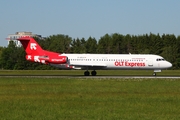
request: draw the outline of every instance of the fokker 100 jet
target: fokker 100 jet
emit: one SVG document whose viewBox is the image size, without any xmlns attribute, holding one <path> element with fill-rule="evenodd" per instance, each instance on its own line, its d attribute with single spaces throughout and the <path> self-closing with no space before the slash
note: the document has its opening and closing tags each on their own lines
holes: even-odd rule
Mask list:
<svg viewBox="0 0 180 120">
<path fill-rule="evenodd" d="M 89 76 L 90 74 L 89 70 L 92 70 L 91 73 L 92 76 L 96 76 L 97 73 L 96 70 L 108 69 L 111 70 L 154 70 L 154 71 L 153 75 L 156 76 L 156 72 L 161 72 L 162 69 L 166 69 L 172 67 L 172 64 L 164 59 L 164 58 L 158 55 L 148 54 L 63 54 L 45 50 L 44 51 L 41 47 L 34 39 L 34 38 L 27 36 L 24 37 L 19 38 L 16 40 L 19 40 L 23 46 L 26 52 L 26 60 L 34 62 L 37 62 L 50 65 L 61 68 L 66 69 L 81 69 L 85 70 L 84 74 L 85 76 Z"/>
</svg>

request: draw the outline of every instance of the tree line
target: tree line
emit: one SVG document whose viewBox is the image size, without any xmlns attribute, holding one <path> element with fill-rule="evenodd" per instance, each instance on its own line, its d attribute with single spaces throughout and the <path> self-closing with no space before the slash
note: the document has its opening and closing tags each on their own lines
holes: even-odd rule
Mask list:
<svg viewBox="0 0 180 120">
<path fill-rule="evenodd" d="M 172 69 L 180 69 L 180 36 L 176 36 L 172 34 L 164 34 L 162 35 L 150 33 L 151 34 L 135 35 L 129 35 L 131 34 L 124 35 L 116 33 L 112 34 L 106 34 L 103 36 L 98 40 L 92 37 L 87 38 L 89 39 L 81 38 L 82 39 L 78 38 L 73 39 L 67 35 L 60 34 L 54 35 L 52 35 L 46 38 L 40 39 L 42 38 L 35 38 L 37 42 L 41 45 L 42 48 L 48 50 L 61 53 L 86 53 L 107 54 L 130 54 L 128 53 L 135 54 L 154 54 L 162 56 L 167 60 L 171 62 L 173 65 Z M 39 70 L 58 69 L 47 65 L 42 65 L 38 63 L 34 63 L 32 62 L 26 61 L 25 56 L 26 55 L 24 50 L 23 47 L 16 47 L 15 43 L 12 40 L 9 45 L 6 47 L 0 47 L 0 69 L 15 70 Z"/>
</svg>

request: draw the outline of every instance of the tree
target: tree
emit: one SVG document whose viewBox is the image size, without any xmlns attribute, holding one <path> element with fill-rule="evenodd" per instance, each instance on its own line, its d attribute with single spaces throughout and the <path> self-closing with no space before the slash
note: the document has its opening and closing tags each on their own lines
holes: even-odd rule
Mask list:
<svg viewBox="0 0 180 120">
<path fill-rule="evenodd" d="M 7 48 L 6 48 L 2 51 L 1 58 L 1 62 L 3 66 L 2 68 L 5 69 L 14 69 L 14 67 L 17 62 L 17 52 L 16 54 L 17 48 L 14 42 L 12 41 L 10 41 L 10 42 Z"/>
<path fill-rule="evenodd" d="M 35 38 L 42 48 L 48 50 L 57 52 L 62 53 L 94 53 L 115 54 L 125 54 L 129 53 L 142 54 L 155 54 L 163 56 L 164 58 L 172 63 L 174 69 L 179 69 L 180 67 L 180 36 L 176 37 L 175 35 L 169 34 L 163 34 L 162 36 L 150 33 L 150 34 L 139 35 L 137 36 L 126 34 L 128 35 L 122 35 L 117 33 L 111 34 L 113 35 L 106 34 L 103 36 L 98 40 L 92 37 L 89 37 L 86 41 L 84 38 L 80 39 L 79 38 L 73 39 L 67 35 L 57 34 L 59 35 L 53 35 L 46 38 L 40 39 L 42 38 Z M 25 52 L 23 48 L 21 47 L 16 47 L 14 43 L 15 42 L 10 42 L 10 43 L 7 48 L 5 47 L 0 47 L 0 65 L 1 69 L 57 69 L 57 68 L 49 66 L 50 65 L 44 65 L 37 63 L 30 62 L 25 59 Z"/>
<path fill-rule="evenodd" d="M 47 37 L 48 42 L 46 46 L 49 44 L 48 50 L 55 51 L 53 52 L 66 53 L 70 53 L 70 47 L 72 40 L 73 39 L 66 35 L 57 34 L 59 35 L 54 35 L 49 37 L 48 39 Z M 46 40 L 45 41 L 46 43 Z"/>
<path fill-rule="evenodd" d="M 127 45 L 127 52 L 130 53 L 135 53 L 133 42 L 131 36 L 132 35 L 127 34 L 125 37 L 126 47 Z"/>
<path fill-rule="evenodd" d="M 4 47 L 0 47 L 0 68 L 1 70 L 3 66 L 2 61 L 2 55 L 3 51 L 5 48 Z"/>
<path fill-rule="evenodd" d="M 79 38 L 78 38 L 73 40 L 71 45 L 72 47 L 71 48 L 73 53 L 82 53 L 81 49 L 82 51 L 81 46 L 82 48 L 81 41 Z"/>
<path fill-rule="evenodd" d="M 111 43 L 112 53 L 115 54 L 122 54 L 124 50 L 124 46 L 122 40 L 123 42 L 124 36 L 117 33 L 115 33 L 111 35 L 112 42 L 109 43 Z"/>
<path fill-rule="evenodd" d="M 103 38 L 102 36 L 98 42 L 98 53 L 105 54 L 109 54 L 113 51 L 112 50 L 111 46 L 112 48 L 111 44 L 112 40 L 111 42 L 111 36 L 110 36 L 107 34 L 103 36 Z"/>
<path fill-rule="evenodd" d="M 86 53 L 97 53 L 97 42 L 95 38 L 92 38 L 90 36 L 86 42 L 85 47 L 86 45 Z"/>
</svg>

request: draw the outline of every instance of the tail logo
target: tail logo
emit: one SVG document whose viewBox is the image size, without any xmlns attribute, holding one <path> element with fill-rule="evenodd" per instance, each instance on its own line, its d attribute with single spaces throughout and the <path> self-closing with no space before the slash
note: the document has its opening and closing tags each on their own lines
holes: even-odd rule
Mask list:
<svg viewBox="0 0 180 120">
<path fill-rule="evenodd" d="M 34 56 L 34 61 L 36 62 L 40 62 L 39 57 L 40 56 Z"/>
<path fill-rule="evenodd" d="M 31 60 L 32 59 L 30 54 L 29 56 L 28 54 L 27 60 Z"/>
<path fill-rule="evenodd" d="M 35 43 L 30 43 L 30 49 L 32 50 L 36 50 L 37 48 L 36 49 L 37 44 Z"/>
<path fill-rule="evenodd" d="M 40 56 L 27 55 L 26 54 L 26 59 L 30 61 L 39 62 L 45 63 L 45 59 L 44 61 L 39 59 Z"/>
</svg>

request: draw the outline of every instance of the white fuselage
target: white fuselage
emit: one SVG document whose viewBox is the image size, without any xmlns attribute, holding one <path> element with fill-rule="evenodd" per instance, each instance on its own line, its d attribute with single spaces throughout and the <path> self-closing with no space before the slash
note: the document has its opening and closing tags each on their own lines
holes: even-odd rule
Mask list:
<svg viewBox="0 0 180 120">
<path fill-rule="evenodd" d="M 143 69 L 141 70 L 150 69 L 157 70 L 166 69 L 172 67 L 172 64 L 164 59 L 164 58 L 158 55 L 146 54 L 60 54 L 68 57 L 68 61 L 66 65 L 63 65 L 67 67 L 65 68 L 80 69 L 90 69 L 94 70 L 101 69 Z M 62 63 L 61 65 L 52 65 L 58 67 L 63 68 L 63 67 Z"/>
</svg>

